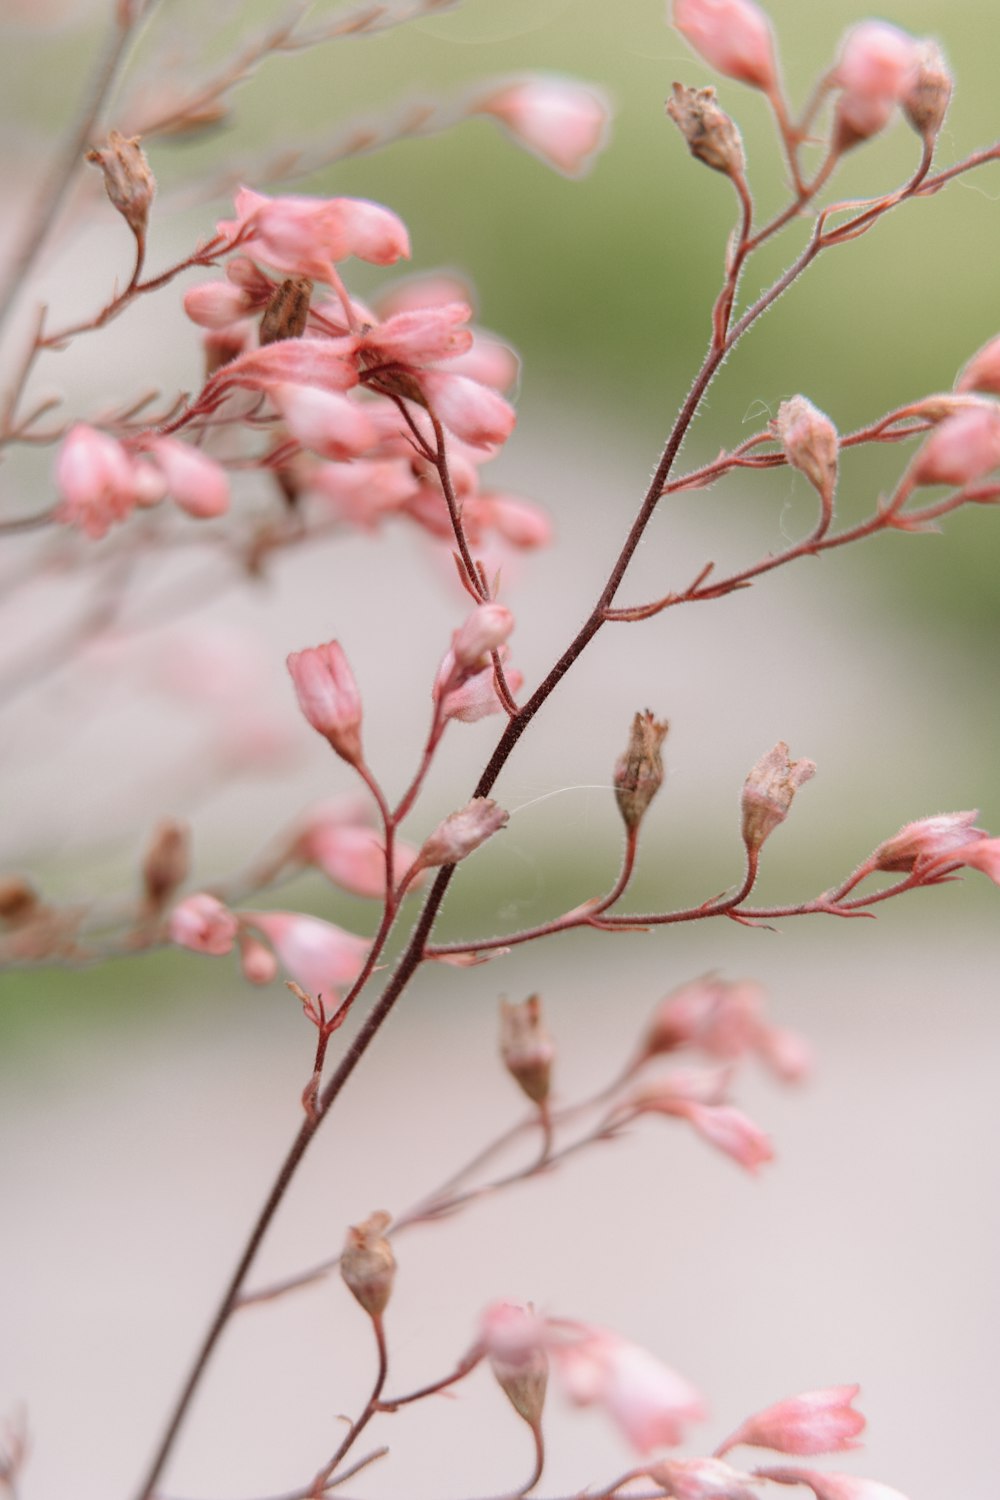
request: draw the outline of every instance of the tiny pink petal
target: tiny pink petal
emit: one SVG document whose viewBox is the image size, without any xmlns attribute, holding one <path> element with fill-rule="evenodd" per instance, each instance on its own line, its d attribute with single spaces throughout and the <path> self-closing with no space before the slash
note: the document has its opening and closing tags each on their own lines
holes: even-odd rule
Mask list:
<svg viewBox="0 0 1000 1500">
<path fill-rule="evenodd" d="M 78 527 L 93 539 L 101 539 L 112 525 L 124 519 L 137 504 L 136 482 L 132 460 L 117 440 L 81 422 L 71 427 L 61 445 L 56 459 L 55 476 L 61 499 L 56 515 L 61 522 Z"/>
<path fill-rule="evenodd" d="M 495 531 L 504 541 L 521 550 L 532 550 L 549 545 L 553 538 L 552 522 L 542 509 L 529 501 L 506 494 L 491 493 L 478 496 L 478 511 L 482 525 Z"/>
<path fill-rule="evenodd" d="M 977 392 L 996 395 L 1000 395 L 1000 334 L 985 344 L 970 360 L 959 375 L 955 389 L 960 392 Z"/>
<path fill-rule="evenodd" d="M 761 1166 L 773 1160 L 774 1152 L 769 1136 L 740 1110 L 730 1105 L 700 1104 L 692 1101 L 682 1110 L 683 1115 L 707 1142 L 731 1158 L 752 1174 Z"/>
<path fill-rule="evenodd" d="M 688 1382 L 646 1350 L 610 1332 L 581 1325 L 580 1335 L 565 1342 L 554 1342 L 551 1351 L 570 1398 L 579 1405 L 601 1404 L 635 1449 L 642 1455 L 663 1446 L 674 1446 L 684 1441 L 687 1426 L 706 1417 L 702 1397 Z"/>
<path fill-rule="evenodd" d="M 227 281 L 212 281 L 190 288 L 184 295 L 183 304 L 186 315 L 199 326 L 213 330 L 223 329 L 245 317 L 253 304 L 252 299 L 240 288 Z"/>
<path fill-rule="evenodd" d="M 880 1482 L 858 1476 L 782 1466 L 762 1468 L 755 1471 L 760 1478 L 783 1484 L 807 1486 L 812 1489 L 816 1500 L 908 1500 L 901 1492 Z"/>
<path fill-rule="evenodd" d="M 144 440 L 153 459 L 162 472 L 171 496 L 184 511 L 193 517 L 205 519 L 222 515 L 228 510 L 230 498 L 229 482 L 225 470 L 214 460 L 193 447 L 174 438 L 153 436 Z"/>
<path fill-rule="evenodd" d="M 1000 465 L 1000 405 L 983 403 L 958 412 L 942 421 L 925 441 L 915 458 L 912 471 L 914 485 L 963 485 L 984 477 Z"/>
<path fill-rule="evenodd" d="M 515 140 L 557 171 L 571 177 L 580 177 L 588 171 L 598 153 L 607 142 L 611 112 L 609 98 L 600 88 L 559 76 L 534 75 L 515 80 L 478 100 L 474 107 L 477 112 L 489 115 L 501 123 Z"/>
<path fill-rule="evenodd" d="M 368 941 L 319 918 L 292 912 L 275 911 L 271 912 L 246 912 L 242 915 L 269 940 L 285 970 L 311 995 L 329 997 L 341 986 L 349 984 L 359 975 L 370 946 Z"/>
<path fill-rule="evenodd" d="M 473 346 L 473 335 L 467 324 L 473 310 L 466 304 L 459 302 L 398 313 L 363 335 L 361 347 L 379 362 L 418 366 L 464 354 Z"/>
<path fill-rule="evenodd" d="M 957 864 L 964 861 L 963 849 L 985 837 L 985 830 L 974 827 L 979 810 L 972 810 L 928 817 L 905 825 L 895 836 L 879 845 L 872 856 L 873 868 L 890 872 L 910 872 L 918 862 L 937 861 L 953 856 Z"/>
<path fill-rule="evenodd" d="M 494 447 L 506 441 L 515 425 L 516 414 L 511 406 L 494 390 L 466 377 L 445 372 L 425 371 L 420 374 L 421 389 L 441 422 L 457 436 L 474 447 Z"/>
<path fill-rule="evenodd" d="M 324 458 L 344 461 L 363 455 L 375 446 L 378 434 L 375 425 L 364 406 L 340 392 L 288 382 L 276 384 L 268 392 L 293 437 L 306 448 Z"/>
<path fill-rule="evenodd" d="M 237 936 L 239 924 L 235 915 L 216 898 L 206 893 L 198 893 L 186 898 L 173 909 L 168 924 L 169 939 L 177 945 L 212 956 L 223 956 L 231 951 Z"/>
</svg>

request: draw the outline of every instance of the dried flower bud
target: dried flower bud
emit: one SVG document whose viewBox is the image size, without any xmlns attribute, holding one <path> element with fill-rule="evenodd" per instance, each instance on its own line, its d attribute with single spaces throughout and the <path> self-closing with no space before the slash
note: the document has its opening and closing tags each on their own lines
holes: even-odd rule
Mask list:
<svg viewBox="0 0 1000 1500">
<path fill-rule="evenodd" d="M 751 770 L 744 785 L 742 797 L 742 836 L 748 852 L 757 852 L 774 829 L 787 818 L 797 788 L 815 775 L 816 763 L 806 759 L 790 761 L 787 744 L 779 742 Z"/>
<path fill-rule="evenodd" d="M 414 868 L 423 868 L 454 864 L 465 858 L 508 822 L 509 814 L 492 800 L 480 797 L 472 800 L 465 807 L 450 814 L 426 840 L 417 857 Z"/>
<path fill-rule="evenodd" d="M 781 404 L 773 427 L 790 464 L 804 474 L 821 498 L 823 524 L 828 525 L 832 516 L 838 464 L 838 434 L 833 422 L 804 396 L 797 395 Z"/>
<path fill-rule="evenodd" d="M 295 276 L 286 279 L 276 288 L 262 316 L 260 326 L 260 345 L 264 346 L 284 339 L 301 337 L 306 329 L 312 291 L 312 280 L 305 276 Z"/>
<path fill-rule="evenodd" d="M 744 177 L 745 159 L 740 133 L 733 121 L 717 106 L 714 87 L 690 88 L 674 82 L 674 96 L 667 101 L 666 112 L 677 125 L 687 142 L 691 154 L 712 168 L 734 179 Z"/>
<path fill-rule="evenodd" d="M 660 748 L 669 728 L 668 721 L 658 722 L 648 710 L 634 716 L 627 750 L 615 765 L 614 778 L 615 794 L 622 817 L 628 829 L 635 829 L 662 784 L 664 773 Z"/>
<path fill-rule="evenodd" d="M 377 1211 L 361 1224 L 349 1227 L 340 1262 L 340 1269 L 343 1280 L 363 1309 L 373 1318 L 380 1317 L 388 1302 L 392 1289 L 397 1263 L 385 1234 L 392 1217 L 384 1211 Z"/>
<path fill-rule="evenodd" d="M 543 1320 L 536 1315 L 532 1306 L 498 1301 L 485 1310 L 480 1325 L 481 1339 L 495 1378 L 517 1412 L 534 1431 L 539 1429 L 544 1404 L 548 1374 L 548 1359 L 545 1347 L 546 1332 Z"/>
<path fill-rule="evenodd" d="M 519 1004 L 510 1004 L 505 999 L 501 1001 L 500 1053 L 505 1067 L 530 1100 L 537 1104 L 543 1104 L 549 1095 L 551 1069 L 555 1054 L 554 1044 L 543 1024 L 540 999 L 536 994 Z"/>
<path fill-rule="evenodd" d="M 160 909 L 184 881 L 189 871 L 190 835 L 187 824 L 165 819 L 158 824 L 147 849 L 142 866 L 142 880 L 148 906 L 156 912 Z"/>
<path fill-rule="evenodd" d="M 108 196 L 114 207 L 128 223 L 141 249 L 144 245 L 146 229 L 156 186 L 154 178 L 138 138 L 125 138 L 116 130 L 110 130 L 106 147 L 92 149 L 87 153 L 86 160 L 101 167 Z"/>
<path fill-rule="evenodd" d="M 953 83 L 941 50 L 933 40 L 926 39 L 917 45 L 915 64 L 902 93 L 900 101 L 905 116 L 914 129 L 927 143 L 931 143 L 939 133 L 950 101 Z"/>
<path fill-rule="evenodd" d="M 31 920 L 39 910 L 41 905 L 38 893 L 27 880 L 16 876 L 1 876 L 0 881 L 0 921 L 15 927 Z"/>
</svg>

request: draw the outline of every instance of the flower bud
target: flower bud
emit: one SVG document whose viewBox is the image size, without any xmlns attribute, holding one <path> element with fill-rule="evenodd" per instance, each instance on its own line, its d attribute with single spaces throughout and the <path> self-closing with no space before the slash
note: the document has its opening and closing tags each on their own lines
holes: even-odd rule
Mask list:
<svg viewBox="0 0 1000 1500">
<path fill-rule="evenodd" d="M 650 803 L 662 784 L 664 773 L 660 748 L 669 728 L 667 721 L 658 722 L 648 710 L 634 716 L 628 747 L 615 766 L 614 777 L 615 794 L 621 815 L 629 831 L 637 828 Z"/>
<path fill-rule="evenodd" d="M 531 1307 L 509 1302 L 497 1302 L 486 1309 L 481 1320 L 480 1329 L 482 1343 L 497 1381 L 520 1416 L 536 1431 L 539 1427 L 545 1398 L 548 1374 L 544 1324 Z"/>
<path fill-rule="evenodd" d="M 16 876 L 0 876 L 0 922 L 13 927 L 32 920 L 42 907 L 38 893 L 27 880 Z"/>
<path fill-rule="evenodd" d="M 797 1455 L 808 1455 L 853 1449 L 859 1445 L 855 1440 L 866 1424 L 864 1416 L 852 1406 L 859 1393 L 857 1384 L 806 1392 L 781 1401 L 747 1418 L 716 1451 L 719 1458 L 736 1445 L 756 1446 Z"/>
<path fill-rule="evenodd" d="M 974 355 L 961 372 L 956 382 L 956 391 L 961 392 L 976 392 L 1000 395 L 1000 335 L 996 335 Z"/>
<path fill-rule="evenodd" d="M 145 243 L 145 234 L 156 185 L 138 137 L 125 138 L 116 130 L 110 130 L 106 148 L 89 150 L 86 157 L 87 161 L 99 165 L 103 173 L 106 191 L 112 204 L 127 222 L 141 250 Z"/>
<path fill-rule="evenodd" d="M 169 921 L 168 931 L 170 939 L 174 944 L 212 956 L 223 956 L 231 951 L 240 926 L 234 914 L 217 898 L 207 893 L 196 893 L 186 898 L 174 908 Z"/>
<path fill-rule="evenodd" d="M 570 79 L 551 76 L 531 76 L 514 80 L 476 101 L 473 107 L 477 113 L 490 115 L 506 128 L 517 143 L 531 151 L 549 166 L 570 177 L 584 176 L 607 139 L 611 105 L 603 91 Z"/>
<path fill-rule="evenodd" d="M 917 863 L 938 861 L 954 853 L 956 863 L 961 863 L 961 849 L 986 837 L 986 831 L 974 826 L 979 811 L 974 810 L 931 816 L 905 825 L 896 835 L 880 844 L 871 858 L 875 869 L 890 872 L 912 872 Z"/>
<path fill-rule="evenodd" d="M 950 101 L 953 82 L 940 49 L 933 40 L 927 39 L 917 44 L 914 66 L 905 84 L 900 101 L 905 116 L 916 132 L 930 145 L 939 133 Z"/>
<path fill-rule="evenodd" d="M 740 132 L 732 120 L 717 106 L 714 87 L 690 88 L 675 82 L 673 86 L 674 94 L 667 102 L 665 110 L 681 131 L 692 155 L 710 167 L 734 179 L 744 177 L 745 159 Z"/>
<path fill-rule="evenodd" d="M 751 0 L 674 0 L 671 20 L 673 25 L 708 63 L 724 75 L 767 91 L 775 87 L 777 73 L 771 29 L 766 14 Z"/>
<path fill-rule="evenodd" d="M 959 486 L 971 483 L 984 477 L 1000 465 L 1000 404 L 985 402 L 957 412 L 940 423 L 925 441 L 914 460 L 911 477 L 914 486 L 945 484 Z"/>
<path fill-rule="evenodd" d="M 377 1211 L 361 1224 L 349 1227 L 340 1262 L 340 1273 L 348 1288 L 365 1311 L 373 1318 L 379 1318 L 387 1305 L 392 1289 L 397 1263 L 385 1234 L 392 1217 L 384 1211 Z"/>
<path fill-rule="evenodd" d="M 504 827 L 509 819 L 509 814 L 490 799 L 474 798 L 465 807 L 450 814 L 426 840 L 417 857 L 416 866 L 422 868 L 455 864 L 468 856 L 496 832 Z"/>
<path fill-rule="evenodd" d="M 305 276 L 295 276 L 286 279 L 276 288 L 262 316 L 259 341 L 261 346 L 285 339 L 301 337 L 306 328 L 312 291 L 312 280 Z"/>
<path fill-rule="evenodd" d="M 521 1004 L 510 1004 L 505 999 L 501 1001 L 500 1053 L 504 1064 L 510 1074 L 533 1103 L 543 1104 L 549 1095 L 551 1069 L 555 1054 L 554 1043 L 543 1025 L 540 998 L 534 994 Z"/>
<path fill-rule="evenodd" d="M 749 853 L 756 852 L 770 835 L 788 816 L 796 790 L 816 773 L 815 763 L 806 759 L 790 761 L 787 744 L 779 742 L 752 769 L 745 782 L 742 795 L 742 837 Z"/>
<path fill-rule="evenodd" d="M 832 515 L 838 465 L 838 434 L 833 422 L 804 396 L 797 395 L 781 404 L 773 427 L 791 466 L 802 472 L 817 491 L 821 499 L 823 523 L 828 525 Z"/>
<path fill-rule="evenodd" d="M 507 608 L 494 603 L 480 605 L 453 635 L 452 649 L 456 666 L 464 671 L 482 669 L 487 665 L 490 654 L 506 641 L 514 626 L 514 616 Z"/>
<path fill-rule="evenodd" d="M 362 707 L 359 692 L 343 651 L 337 641 L 288 655 L 287 662 L 302 713 L 313 728 L 326 737 L 336 753 L 351 764 L 358 765 L 362 757 L 360 734 Z"/>
<path fill-rule="evenodd" d="M 190 859 L 190 832 L 187 825 L 167 819 L 162 821 L 155 829 L 143 861 L 142 876 L 144 890 L 148 906 L 155 911 L 159 910 L 183 882 L 188 874 Z"/>
</svg>

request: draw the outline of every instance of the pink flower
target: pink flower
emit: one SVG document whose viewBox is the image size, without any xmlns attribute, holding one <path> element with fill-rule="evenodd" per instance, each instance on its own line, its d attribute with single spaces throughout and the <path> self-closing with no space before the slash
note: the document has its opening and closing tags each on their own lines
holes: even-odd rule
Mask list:
<svg viewBox="0 0 1000 1500">
<path fill-rule="evenodd" d="M 270 983 L 276 976 L 278 967 L 276 958 L 272 951 L 261 942 L 248 934 L 242 934 L 240 940 L 240 962 L 244 977 L 251 983 L 259 985 Z"/>
<path fill-rule="evenodd" d="M 769 1136 L 740 1110 L 731 1105 L 690 1102 L 679 1112 L 707 1142 L 753 1173 L 761 1166 L 773 1160 L 774 1152 Z"/>
<path fill-rule="evenodd" d="M 701 57 L 720 73 L 766 91 L 776 89 L 777 74 L 772 33 L 767 17 L 752 0 L 674 0 L 672 23 Z"/>
<path fill-rule="evenodd" d="M 516 422 L 516 414 L 511 406 L 494 390 L 464 376 L 440 371 L 426 370 L 419 374 L 420 387 L 429 404 L 442 423 L 459 438 L 476 448 L 499 446 L 508 438 Z"/>
<path fill-rule="evenodd" d="M 702 1420 L 706 1414 L 701 1396 L 689 1383 L 647 1351 L 613 1333 L 586 1325 L 563 1324 L 550 1321 L 550 1328 L 557 1331 L 568 1330 L 568 1337 L 552 1341 L 551 1352 L 570 1398 L 578 1405 L 601 1404 L 637 1451 L 644 1454 L 658 1447 L 677 1445 L 683 1441 L 688 1424 Z"/>
<path fill-rule="evenodd" d="M 1000 395 L 1000 335 L 997 335 L 983 346 L 970 360 L 959 375 L 955 389 L 960 392 L 976 392 Z"/>
<path fill-rule="evenodd" d="M 611 111 L 607 96 L 597 87 L 583 85 L 575 80 L 556 76 L 533 76 L 515 80 L 477 101 L 473 108 L 479 113 L 490 115 L 504 126 L 518 144 L 531 151 L 549 166 L 569 177 L 580 177 L 588 171 L 596 155 L 606 144 Z"/>
<path fill-rule="evenodd" d="M 217 404 L 231 386 L 268 392 L 285 382 L 343 392 L 358 383 L 356 355 L 358 339 L 351 336 L 343 338 L 307 337 L 280 340 L 238 355 L 220 368 L 206 385 L 199 399 L 199 406 Z"/>
<path fill-rule="evenodd" d="M 919 59 L 918 45 L 914 38 L 888 22 L 866 21 L 852 28 L 845 36 L 833 78 L 843 91 L 837 105 L 835 135 L 839 149 L 844 150 L 877 133 L 886 125 Z"/>
<path fill-rule="evenodd" d="M 986 402 L 955 413 L 939 424 L 926 440 L 916 456 L 911 471 L 912 482 L 915 486 L 940 484 L 963 485 L 983 477 L 1000 465 L 1000 406 Z"/>
<path fill-rule="evenodd" d="M 362 706 L 359 692 L 343 651 L 337 641 L 288 655 L 287 665 L 293 681 L 301 710 L 312 727 L 326 737 L 337 754 L 353 765 L 360 763 L 362 757 L 360 733 Z"/>
<path fill-rule="evenodd" d="M 958 852 L 986 837 L 984 831 L 973 826 L 978 815 L 978 810 L 929 817 L 906 825 L 895 836 L 879 845 L 872 856 L 873 868 L 893 872 L 911 872 L 918 863 L 939 862 L 952 856 L 956 863 L 964 863 L 964 855 Z"/>
<path fill-rule="evenodd" d="M 312 995 L 329 997 L 339 986 L 351 983 L 359 974 L 370 946 L 370 942 L 321 919 L 297 913 L 280 911 L 270 912 L 247 911 L 241 915 L 264 935 L 272 945 L 281 964 L 296 981 Z"/>
<path fill-rule="evenodd" d="M 492 664 L 480 671 L 467 676 L 457 669 L 453 652 L 449 651 L 443 659 L 436 678 L 433 693 L 435 699 L 441 698 L 441 715 L 446 719 L 454 718 L 467 723 L 475 722 L 492 713 L 501 711 L 503 706 L 496 692 Z M 512 693 L 517 693 L 523 680 L 521 673 L 505 668 L 506 681 Z M 500 656 L 505 657 L 506 647 L 500 647 Z"/>
<path fill-rule="evenodd" d="M 846 1474 L 822 1472 L 794 1467 L 770 1467 L 756 1470 L 757 1476 L 777 1483 L 807 1486 L 812 1489 L 817 1500 L 907 1500 L 901 1492 L 877 1481 Z"/>
<path fill-rule="evenodd" d="M 494 603 L 478 606 L 453 636 L 452 651 L 457 667 L 464 669 L 484 667 L 490 654 L 506 641 L 514 627 L 514 617 L 509 609 Z"/>
<path fill-rule="evenodd" d="M 961 863 L 966 866 L 975 868 L 986 874 L 995 883 L 1000 885 L 1000 838 L 984 838 L 962 848 Z"/>
<path fill-rule="evenodd" d="M 214 330 L 223 329 L 245 317 L 253 305 L 253 300 L 245 290 L 227 281 L 210 281 L 191 288 L 184 294 L 183 303 L 185 312 L 190 319 L 199 326 Z"/>
<path fill-rule="evenodd" d="M 306 448 L 325 458 L 344 461 L 360 456 L 376 445 L 377 431 L 369 414 L 361 404 L 338 392 L 295 383 L 281 383 L 270 388 L 269 394 L 293 437 Z"/>
<path fill-rule="evenodd" d="M 510 815 L 490 799 L 480 797 L 474 799 L 461 809 L 449 815 L 428 838 L 418 853 L 417 862 L 421 868 L 457 863 L 476 850 L 496 832 L 505 827 Z"/>
<path fill-rule="evenodd" d="M 471 318 L 471 308 L 461 301 L 448 304 L 418 308 L 396 314 L 364 334 L 360 346 L 379 363 L 419 366 L 465 353 L 473 345 L 473 333 L 463 325 Z"/>
<path fill-rule="evenodd" d="M 133 463 L 121 444 L 111 437 L 85 424 L 79 423 L 71 427 L 61 445 L 56 462 L 56 482 L 62 498 L 57 510 L 57 518 L 64 523 L 76 526 L 93 539 L 101 539 L 113 524 L 124 519 L 138 503 Z"/>
<path fill-rule="evenodd" d="M 180 508 L 195 518 L 212 518 L 228 511 L 230 495 L 228 478 L 221 465 L 195 448 L 174 438 L 154 435 L 143 439 L 144 445 L 163 474 L 168 490 Z"/>
<path fill-rule="evenodd" d="M 297 851 L 302 859 L 317 866 L 334 884 L 359 896 L 380 899 L 385 895 L 385 851 L 383 841 L 373 830 L 319 817 L 310 823 L 298 840 Z M 398 839 L 394 844 L 394 872 L 397 880 L 408 871 L 416 857 L 416 850 Z"/>
<path fill-rule="evenodd" d="M 475 510 L 483 526 L 495 530 L 502 539 L 518 549 L 530 550 L 551 544 L 553 533 L 552 523 L 540 508 L 528 501 L 504 494 L 489 493 L 478 496 L 475 502 Z"/>
<path fill-rule="evenodd" d="M 709 975 L 680 987 L 662 1001 L 640 1046 L 639 1061 L 685 1046 L 693 1046 L 714 1057 L 733 1061 L 749 1051 L 756 1051 L 763 1062 L 785 1081 L 795 1081 L 805 1076 L 811 1069 L 811 1051 L 803 1039 L 770 1023 L 764 1016 L 764 992 L 760 986 L 746 981 L 731 982 Z"/>
<path fill-rule="evenodd" d="M 236 220 L 219 222 L 217 232 L 244 245 L 252 244 L 260 259 L 277 270 L 328 279 L 332 263 L 344 260 L 352 255 L 378 265 L 387 265 L 410 255 L 409 237 L 401 220 L 388 209 L 365 200 L 346 198 L 321 199 L 295 195 L 272 198 L 243 187 L 235 196 Z"/>
<path fill-rule="evenodd" d="M 755 1480 L 715 1458 L 697 1458 L 688 1460 L 662 1460 L 650 1465 L 646 1472 L 649 1478 L 662 1487 L 673 1500 L 759 1500 L 758 1495 L 748 1487 Z"/>
<path fill-rule="evenodd" d="M 174 908 L 169 919 L 168 930 L 171 941 L 180 946 L 213 956 L 222 956 L 230 952 L 236 939 L 239 925 L 236 917 L 214 896 L 204 893 L 199 893 L 186 898 Z"/>
<path fill-rule="evenodd" d="M 860 1445 L 854 1440 L 865 1427 L 865 1417 L 851 1406 L 861 1389 L 856 1385 L 847 1385 L 803 1393 L 779 1402 L 747 1418 L 716 1452 L 720 1457 L 737 1445 L 761 1447 L 798 1455 L 808 1455 L 852 1449 Z"/>
</svg>

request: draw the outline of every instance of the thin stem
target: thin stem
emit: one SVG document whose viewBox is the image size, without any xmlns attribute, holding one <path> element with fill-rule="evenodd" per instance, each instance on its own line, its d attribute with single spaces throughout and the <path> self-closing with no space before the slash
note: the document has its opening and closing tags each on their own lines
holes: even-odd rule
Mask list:
<svg viewBox="0 0 1000 1500">
<path fill-rule="evenodd" d="M 372 1392 L 363 1412 L 352 1425 L 330 1460 L 316 1476 L 308 1493 L 310 1497 L 320 1500 L 329 1481 L 348 1452 L 367 1425 L 380 1409 L 379 1401 L 388 1374 L 388 1360 L 384 1326 L 381 1314 L 372 1314 L 371 1321 L 377 1345 L 378 1363 L 376 1376 Z"/>
</svg>

